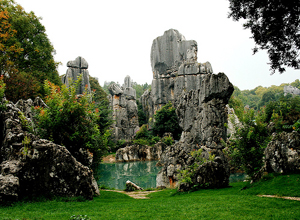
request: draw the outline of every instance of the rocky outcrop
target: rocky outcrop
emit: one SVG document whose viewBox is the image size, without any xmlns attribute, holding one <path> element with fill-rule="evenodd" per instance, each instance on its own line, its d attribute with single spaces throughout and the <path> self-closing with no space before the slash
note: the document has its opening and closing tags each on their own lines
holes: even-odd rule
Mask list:
<svg viewBox="0 0 300 220">
<path fill-rule="evenodd" d="M 148 118 L 152 118 L 156 111 L 170 101 L 176 109 L 179 120 L 179 124 L 183 131 L 180 140 L 173 145 L 166 148 L 161 157 L 161 163 L 163 167 L 157 177 L 157 187 L 169 187 L 177 184 L 179 170 L 185 169 L 195 162 L 192 156 L 191 158 L 190 152 L 197 149 L 205 149 L 202 156 L 208 158 L 210 153 L 215 155 L 215 159 L 199 166 L 199 171 L 193 179 L 194 183 L 183 187 L 185 191 L 194 184 L 204 184 L 213 187 L 220 187 L 227 186 L 229 182 L 229 172 L 228 163 L 222 151 L 223 147 L 221 140 L 227 137 L 225 125 L 228 119 L 226 105 L 234 89 L 227 76 L 224 73 L 214 74 L 210 62 L 202 63 L 197 63 L 197 53 L 198 49 L 196 41 L 188 41 L 176 30 L 171 29 L 153 41 L 151 52 L 151 64 L 153 73 L 153 77 L 151 91 L 146 91 L 143 95 L 140 100 L 143 106 L 143 110 L 148 114 Z"/>
<path fill-rule="evenodd" d="M 152 118 L 156 111 L 160 109 L 164 105 L 170 101 L 176 105 L 179 97 L 181 96 L 182 92 L 188 92 L 192 90 L 197 90 L 202 88 L 202 79 L 201 75 L 213 73 L 212 67 L 209 62 L 203 63 L 197 63 L 197 50 L 198 52 L 197 42 L 193 40 L 189 41 L 185 40 L 185 37 L 176 30 L 170 29 L 164 33 L 164 35 L 153 40 L 151 51 L 151 63 L 153 74 L 153 78 L 151 87 L 151 91 L 146 91 L 140 99 L 144 110 L 147 114 L 148 118 Z"/>
<path fill-rule="evenodd" d="M 284 86 L 284 95 L 290 94 L 295 95 L 300 95 L 300 89 L 297 88 L 290 85 L 286 86 Z"/>
<path fill-rule="evenodd" d="M 80 75 L 82 75 L 81 83 L 78 89 L 77 90 L 77 94 L 83 94 L 86 90 L 89 94 L 91 91 L 89 79 L 88 65 L 87 61 L 83 58 L 79 56 L 73 61 L 69 61 L 67 64 L 68 69 L 67 70 L 66 74 L 62 77 L 62 83 L 67 85 L 68 86 L 70 85 L 71 81 L 74 82 L 77 80 Z"/>
<path fill-rule="evenodd" d="M 144 146 L 136 145 L 126 146 L 125 148 L 121 148 L 117 150 L 115 158 L 116 158 L 116 162 L 124 162 L 139 161 L 144 160 L 148 161 L 155 160 L 159 160 L 161 157 L 162 152 L 165 150 L 166 146 L 163 142 L 159 142 L 158 143 L 151 147 L 152 146 Z"/>
<path fill-rule="evenodd" d="M 24 119 L 20 118 L 21 109 L 26 110 L 24 115 L 26 120 L 30 122 L 31 112 L 30 110 L 34 102 L 29 100 L 25 101 L 19 101 L 15 106 L 12 102 L 8 103 L 5 111 L 1 112 L 1 136 L 0 159 L 0 201 L 15 200 L 23 197 L 44 195 L 67 196 L 82 196 L 91 200 L 94 195 L 99 194 L 99 190 L 91 170 L 76 160 L 66 148 L 44 139 L 40 139 L 33 134 L 28 132 L 27 123 L 24 123 Z M 41 104 L 40 100 L 36 99 L 35 103 Z"/>
<path fill-rule="evenodd" d="M 300 134 L 294 130 L 292 133 L 283 132 L 279 134 L 274 133 L 270 142 L 265 150 L 265 170 L 268 172 L 284 173 L 293 172 L 300 172 Z"/>
<path fill-rule="evenodd" d="M 135 132 L 139 129 L 138 116 L 138 110 L 136 102 L 136 93 L 135 89 L 133 89 L 131 84 L 131 80 L 129 76 L 127 76 L 124 81 L 124 85 L 120 88 L 117 84 L 113 84 L 109 86 L 109 90 L 110 94 L 108 98 L 110 102 L 111 109 L 113 110 L 113 119 L 114 123 L 112 127 L 113 132 L 112 133 L 113 138 L 115 141 L 123 139 L 126 140 L 131 140 L 135 134 Z"/>
</svg>

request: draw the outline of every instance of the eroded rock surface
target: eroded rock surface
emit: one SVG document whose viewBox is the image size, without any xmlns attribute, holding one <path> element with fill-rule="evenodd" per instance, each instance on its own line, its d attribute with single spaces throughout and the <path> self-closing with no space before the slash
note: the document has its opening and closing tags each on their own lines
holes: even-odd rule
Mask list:
<svg viewBox="0 0 300 220">
<path fill-rule="evenodd" d="M 148 161 L 155 160 L 159 160 L 161 157 L 162 152 L 165 150 L 166 146 L 164 143 L 160 142 L 152 146 L 144 146 L 136 145 L 126 146 L 125 148 L 121 148 L 117 150 L 116 155 L 116 162 L 124 162 L 139 161 L 144 160 Z"/>
<path fill-rule="evenodd" d="M 94 195 L 99 194 L 99 190 L 91 170 L 76 160 L 66 148 L 44 139 L 40 139 L 33 134 L 28 132 L 22 125 L 19 115 L 21 110 L 26 110 L 24 115 L 30 123 L 31 115 L 31 106 L 35 103 L 28 99 L 27 101 L 20 101 L 15 105 L 11 102 L 7 104 L 7 109 L 1 113 L 1 136 L 0 159 L 0 201 L 15 200 L 27 196 L 51 195 L 62 196 L 82 196 L 91 200 Z M 37 99 L 35 102 L 41 104 L 41 100 Z"/>
<path fill-rule="evenodd" d="M 73 61 L 69 61 L 67 64 L 68 69 L 67 70 L 66 74 L 62 77 L 62 83 L 66 84 L 68 86 L 70 85 L 71 81 L 74 82 L 78 79 L 78 77 L 82 74 L 81 84 L 77 90 L 77 94 L 83 94 L 86 90 L 89 94 L 91 91 L 89 79 L 88 65 L 87 61 L 83 58 L 79 56 Z"/>
<path fill-rule="evenodd" d="M 161 36 L 154 40 L 151 49 L 151 64 L 153 73 L 153 77 L 151 91 L 146 91 L 142 96 L 140 100 L 143 106 L 143 110 L 147 113 L 148 118 L 152 118 L 156 111 L 166 104 L 171 101 L 176 110 L 179 120 L 179 124 L 183 131 L 180 140 L 172 146 L 166 148 L 161 157 L 161 163 L 164 165 L 157 177 L 157 187 L 167 187 L 176 185 L 178 181 L 178 171 L 186 168 L 195 162 L 192 156 L 191 158 L 190 152 L 201 148 L 204 149 L 203 153 L 203 157 L 209 158 L 209 152 L 215 155 L 214 161 L 210 161 L 199 166 L 199 171 L 193 180 L 193 184 L 199 183 L 200 185 L 205 184 L 211 187 L 220 187 L 227 186 L 229 182 L 229 172 L 228 163 L 222 152 L 223 147 L 221 143 L 221 139 L 226 139 L 226 129 L 224 125 L 228 121 L 226 105 L 234 89 L 228 78 L 224 73 L 214 74 L 210 62 L 200 63 L 197 62 L 197 53 L 198 49 L 197 42 L 193 40 L 188 41 L 176 30 L 170 29 Z M 191 188 L 192 184 L 184 186 L 184 190 Z"/>
<path fill-rule="evenodd" d="M 113 118 L 114 122 L 112 135 L 115 141 L 123 139 L 126 140 L 131 140 L 135 134 L 135 132 L 139 129 L 138 116 L 138 110 L 136 102 L 136 93 L 135 89 L 133 89 L 131 84 L 131 80 L 129 76 L 127 76 L 124 81 L 124 85 L 120 88 L 117 84 L 113 84 L 108 87 L 110 94 L 108 98 L 110 102 L 111 109 L 113 110 Z"/>
<path fill-rule="evenodd" d="M 265 168 L 267 172 L 285 173 L 292 172 L 300 172 L 300 134 L 294 130 L 292 133 L 283 132 L 279 134 L 274 133 L 270 142 L 265 150 Z"/>
</svg>

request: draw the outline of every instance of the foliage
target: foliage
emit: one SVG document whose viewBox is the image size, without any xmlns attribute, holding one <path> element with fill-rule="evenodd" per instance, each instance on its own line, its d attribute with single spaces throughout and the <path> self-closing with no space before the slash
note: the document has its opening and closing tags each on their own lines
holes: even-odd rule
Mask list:
<svg viewBox="0 0 300 220">
<path fill-rule="evenodd" d="M 2 16 L 1 23 L 5 25 L 5 29 L 1 29 L 6 33 L 6 38 L 1 38 L 0 48 L 4 48 L 3 52 L 4 56 L 1 56 L 0 61 L 1 65 L 4 69 L 1 68 L 5 77 L 5 81 L 7 85 L 7 100 L 16 101 L 21 98 L 25 99 L 29 98 L 33 98 L 38 95 L 42 96 L 46 93 L 43 89 L 43 83 L 46 79 L 57 85 L 61 85 L 57 69 L 58 63 L 55 62 L 53 57 L 55 51 L 48 38 L 45 32 L 45 27 L 40 23 L 40 19 L 32 12 L 26 13 L 23 8 L 12 0 L 4 0 L 0 2 L 0 13 L 5 15 L 5 17 Z"/>
<path fill-rule="evenodd" d="M 133 143 L 139 145 L 143 146 L 150 145 L 148 140 L 143 138 L 139 138 L 141 139 L 137 139 L 133 140 Z"/>
<path fill-rule="evenodd" d="M 6 85 L 3 80 L 3 78 L 4 77 L 0 76 L 0 112 L 6 109 L 6 106 L 7 102 L 3 99 L 5 96 Z"/>
<path fill-rule="evenodd" d="M 229 17 L 233 17 L 233 20 L 238 21 L 241 19 L 245 19 L 244 28 L 251 30 L 252 36 L 256 44 L 253 50 L 254 54 L 259 50 L 267 50 L 269 56 L 272 73 L 273 73 L 277 70 L 281 73 L 285 72 L 285 67 L 291 67 L 296 69 L 300 68 L 299 52 L 300 48 L 299 28 L 300 22 L 300 2 L 296 0 L 285 1 L 277 0 L 270 1 L 250 0 L 229 0 L 230 4 L 230 10 Z"/>
<path fill-rule="evenodd" d="M 172 137 L 170 136 L 166 136 L 162 138 L 162 142 L 164 143 L 168 146 L 170 146 L 174 144 L 174 141 Z"/>
<path fill-rule="evenodd" d="M 97 79 L 91 76 L 89 76 L 89 80 L 91 88 L 91 89 L 94 93 L 94 95 L 93 100 L 97 103 L 105 102 L 106 105 L 108 105 L 108 102 L 107 95 L 103 89 L 100 85 Z"/>
<path fill-rule="evenodd" d="M 31 133 L 34 133 L 33 125 L 27 120 L 23 112 L 19 111 L 18 114 L 19 114 L 19 118 L 21 122 L 22 128 L 27 131 Z"/>
<path fill-rule="evenodd" d="M 4 75 L 4 74 L 17 71 L 14 64 L 13 60 L 10 58 L 17 58 L 24 49 L 20 47 L 20 45 L 12 40 L 14 36 L 17 32 L 14 28 L 13 30 L 11 23 L 10 25 L 9 17 L 10 17 L 9 13 L 6 8 L 1 7 L 1 3 L 0 5 L 0 55 L 1 53 L 0 60 L 0 75 Z"/>
<path fill-rule="evenodd" d="M 106 151 L 108 139 L 110 135 L 109 130 L 101 130 L 99 126 L 99 120 L 102 116 L 98 108 L 95 108 L 95 104 L 91 100 L 93 94 L 89 94 L 85 93 L 81 96 L 76 95 L 76 89 L 81 81 L 77 79 L 77 83 L 72 83 L 68 89 L 64 84 L 61 88 L 48 81 L 45 81 L 44 88 L 47 94 L 45 102 L 49 108 L 37 107 L 36 109 L 38 113 L 36 117 L 38 134 L 42 137 L 53 141 L 58 144 L 66 146 L 71 153 L 78 152 L 80 148 L 88 149 L 94 156 L 93 163 L 97 165 L 103 155 Z"/>
<path fill-rule="evenodd" d="M 193 184 L 192 178 L 195 176 L 197 171 L 198 167 L 209 161 L 213 161 L 215 157 L 215 155 L 214 155 L 209 152 L 209 159 L 207 159 L 202 155 L 203 149 L 198 149 L 198 150 L 190 152 L 190 154 L 194 159 L 194 163 L 186 168 L 186 169 L 181 170 L 178 176 L 179 184 L 179 185 L 185 183 L 189 184 Z M 202 185 L 196 184 L 191 188 L 196 189 L 197 189 L 201 187 L 205 187 Z"/>
<path fill-rule="evenodd" d="M 272 122 L 276 123 L 275 124 L 275 128 L 277 132 L 280 132 L 284 130 L 287 131 L 291 131 L 292 129 L 293 128 L 288 126 L 296 123 L 300 118 L 300 97 L 298 96 L 293 97 L 290 95 L 286 95 L 288 96 L 283 96 L 277 101 L 273 101 L 268 103 L 266 107 L 266 116 L 265 120 L 267 123 Z"/>
<path fill-rule="evenodd" d="M 149 83 L 141 84 L 141 85 L 135 82 L 132 83 L 132 88 L 136 90 L 136 99 L 138 100 L 143 94 L 147 89 L 151 89 L 151 85 L 147 84 Z"/>
<path fill-rule="evenodd" d="M 144 111 L 141 103 L 137 100 L 138 112 L 138 119 L 140 128 L 143 124 L 146 124 L 148 120 L 147 121 L 147 117 Z"/>
<path fill-rule="evenodd" d="M 233 138 L 230 139 L 230 143 L 228 149 L 231 158 L 231 162 L 237 167 L 235 168 L 240 168 L 246 172 L 251 178 L 260 170 L 263 164 L 263 160 L 264 150 L 267 144 L 270 139 L 267 129 L 267 125 L 268 124 L 264 123 L 265 119 L 265 114 L 264 109 L 260 109 L 262 110 L 256 114 L 253 109 L 245 110 L 244 115 L 240 119 L 241 125 L 235 124 L 233 119 L 232 122 L 234 125 L 235 131 L 233 134 Z"/>
<path fill-rule="evenodd" d="M 154 116 L 155 121 L 154 124 L 153 131 L 154 135 L 157 135 L 161 137 L 167 132 L 168 132 L 172 133 L 175 140 L 178 140 L 180 136 L 182 131 L 179 125 L 178 118 L 174 107 L 172 107 L 172 103 L 170 102 L 164 106 L 159 110 L 158 110 Z"/>
</svg>

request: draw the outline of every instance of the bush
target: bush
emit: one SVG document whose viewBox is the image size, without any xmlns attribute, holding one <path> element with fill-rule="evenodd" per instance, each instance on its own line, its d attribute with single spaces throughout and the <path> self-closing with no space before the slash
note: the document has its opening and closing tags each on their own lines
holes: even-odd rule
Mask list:
<svg viewBox="0 0 300 220">
<path fill-rule="evenodd" d="M 45 81 L 44 88 L 47 95 L 45 101 L 49 108 L 37 107 L 35 108 L 38 113 L 36 117 L 37 129 L 38 134 L 43 138 L 51 140 L 56 143 L 65 146 L 73 155 L 81 148 L 87 149 L 93 156 L 93 162 L 96 166 L 107 149 L 107 144 L 110 134 L 108 130 L 101 132 L 98 122 L 100 117 L 101 117 L 99 109 L 95 108 L 95 105 L 92 101 L 92 94 L 85 93 L 80 96 L 76 95 L 76 89 L 80 82 L 80 79 L 76 83 L 72 83 L 68 89 L 64 84 L 61 88 L 48 81 Z"/>
<path fill-rule="evenodd" d="M 166 144 L 168 146 L 170 146 L 174 144 L 174 142 L 173 138 L 169 136 L 165 136 L 162 140 L 162 142 Z"/>
<path fill-rule="evenodd" d="M 164 106 L 159 110 L 158 110 L 154 116 L 155 121 L 154 124 L 153 131 L 154 135 L 157 135 L 161 137 L 167 132 L 168 132 L 172 133 L 175 140 L 178 140 L 180 136 L 182 131 L 180 127 L 179 126 L 178 118 L 174 107 L 172 107 L 172 103 L 170 102 Z"/>
<path fill-rule="evenodd" d="M 4 100 L 3 99 L 5 96 L 6 85 L 3 80 L 3 76 L 1 76 L 0 79 L 0 112 L 6 109 L 6 104 L 8 103 Z"/>
<path fill-rule="evenodd" d="M 260 170 L 263 165 L 263 161 L 264 151 L 270 139 L 267 129 L 267 125 L 268 124 L 264 123 L 265 118 L 265 114 L 263 109 L 255 115 L 255 111 L 253 109 L 244 111 L 240 121 L 243 124 L 241 125 L 234 124 L 235 132 L 232 137 L 229 141 L 228 152 L 231 159 L 231 163 L 238 167 L 242 169 L 252 178 Z"/>
</svg>

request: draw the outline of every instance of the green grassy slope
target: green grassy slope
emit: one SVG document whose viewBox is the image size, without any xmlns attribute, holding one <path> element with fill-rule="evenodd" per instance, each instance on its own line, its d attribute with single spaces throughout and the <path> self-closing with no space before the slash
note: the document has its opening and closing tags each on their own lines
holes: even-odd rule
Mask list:
<svg viewBox="0 0 300 220">
<path fill-rule="evenodd" d="M 299 184 L 300 174 L 296 174 L 286 176 L 280 175 L 274 177 L 270 176 L 264 180 L 251 186 L 247 183 L 235 183 L 230 187 L 222 189 L 217 189 L 201 190 L 196 192 L 184 193 L 179 193 L 175 190 L 165 190 L 153 193 L 149 195 L 150 199 L 144 200 L 137 200 L 120 193 L 105 191 L 101 191 L 101 196 L 96 198 L 92 201 L 74 201 L 67 202 L 63 200 L 35 202 L 29 203 L 17 203 L 10 207 L 0 207 L 0 219 L 68 219 L 73 215 L 87 215 L 92 219 L 300 219 L 300 201 L 295 201 L 272 198 L 262 198 L 257 196 L 257 194 L 272 194 L 294 196 L 300 196 L 300 189 Z"/>
</svg>

